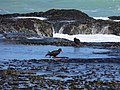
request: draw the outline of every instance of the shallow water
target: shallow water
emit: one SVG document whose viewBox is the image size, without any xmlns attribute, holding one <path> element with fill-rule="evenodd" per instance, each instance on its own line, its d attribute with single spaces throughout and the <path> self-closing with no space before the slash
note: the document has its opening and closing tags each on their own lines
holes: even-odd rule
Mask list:
<svg viewBox="0 0 120 90">
<path fill-rule="evenodd" d="M 109 55 L 108 53 L 111 52 L 111 53 L 113 52 L 111 48 L 110 50 L 108 49 L 104 49 L 92 47 L 75 47 L 65 46 L 67 47 L 63 46 L 59 46 L 43 45 L 45 46 L 41 45 L 23 45 L 17 44 L 19 45 L 14 44 L 10 44 L 0 43 L 0 51 L 1 51 L 0 55 L 0 59 L 1 61 L 4 60 L 10 60 L 17 59 L 22 60 L 27 59 L 25 60 L 34 59 L 43 59 L 48 58 L 49 60 L 49 57 L 45 57 L 46 53 L 49 51 L 55 50 L 59 48 L 62 48 L 63 52 L 64 53 L 60 53 L 58 56 L 62 57 L 77 58 L 87 58 L 85 59 L 90 58 L 110 58 L 119 57 L 119 55 L 115 56 L 116 54 L 114 53 Z M 117 52 L 115 53 L 119 54 L 119 51 L 118 53 L 115 49 L 114 52 Z"/>
</svg>

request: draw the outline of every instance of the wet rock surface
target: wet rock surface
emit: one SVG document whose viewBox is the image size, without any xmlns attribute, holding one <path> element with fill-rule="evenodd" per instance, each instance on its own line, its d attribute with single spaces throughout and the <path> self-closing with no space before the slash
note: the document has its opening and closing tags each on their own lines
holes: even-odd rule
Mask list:
<svg viewBox="0 0 120 90">
<path fill-rule="evenodd" d="M 2 18 L 0 21 L 0 32 L 4 34 L 4 36 L 5 34 L 7 39 L 7 35 L 9 38 L 10 33 L 12 34 L 16 34 L 16 38 L 17 37 L 21 36 L 19 35 L 20 33 L 22 38 L 24 36 L 26 39 L 28 36 L 31 37 L 52 37 L 53 35 L 53 31 L 50 23 L 48 23 L 48 22 L 35 19 L 23 19 L 7 18 Z"/>
<path fill-rule="evenodd" d="M 53 31 L 59 33 L 67 34 L 71 35 L 76 34 L 111 34 L 120 35 L 120 22 L 116 22 L 113 20 L 103 20 L 99 19 L 99 20 L 94 19 L 83 12 L 79 11 L 80 10 L 68 9 L 52 9 L 45 12 L 37 12 L 22 14 L 10 14 L 0 15 L 0 21 L 1 23 L 0 28 L 0 32 L 23 32 L 35 34 L 37 33 L 39 36 L 46 37 L 44 36 L 52 37 Z M 33 18 L 25 19 L 15 19 L 16 17 L 20 17 L 18 16 L 23 17 L 43 17 L 47 18 L 46 20 L 32 19 Z M 119 16 L 111 16 L 110 19 L 113 18 L 119 18 Z"/>
<path fill-rule="evenodd" d="M 119 26 L 120 22 L 116 22 L 107 20 L 92 20 L 92 19 L 89 21 L 85 21 L 87 20 L 81 21 L 67 21 L 69 22 L 65 21 L 60 22 L 62 21 L 58 22 L 56 22 L 54 26 L 57 26 L 54 28 L 56 33 L 60 33 L 72 35 L 77 34 L 109 34 L 120 35 L 119 28 L 120 30 L 120 24 Z"/>
<path fill-rule="evenodd" d="M 109 16 L 111 17 L 107 17 L 113 20 L 120 20 L 120 16 Z"/>
<path fill-rule="evenodd" d="M 65 9 L 52 9 L 50 10 L 49 10 L 43 13 L 43 16 L 47 17 L 49 20 L 57 20 L 55 21 L 62 20 L 82 20 L 93 19 L 93 18 L 88 16 L 88 15 L 81 11 L 73 9 L 67 9 L 69 10 Z"/>
<path fill-rule="evenodd" d="M 28 45 L 26 44 L 31 45 L 49 45 L 64 46 L 73 46 L 77 47 L 90 46 L 94 47 L 109 48 L 120 48 L 120 42 L 80 42 L 80 45 L 79 46 L 75 46 L 77 45 L 73 42 L 75 41 L 71 41 L 67 39 L 61 38 L 41 38 L 37 39 L 39 38 L 35 39 L 33 38 L 29 39 L 23 38 L 22 39 L 20 38 L 16 38 L 12 40 L 10 39 L 11 40 L 7 39 L 0 40 L 5 43 L 19 44 L 23 44 Z"/>
<path fill-rule="evenodd" d="M 31 45 L 50 45 L 63 46 L 75 46 L 75 43 L 72 41 L 66 39 L 60 38 L 41 38 L 37 39 L 39 38 L 35 39 L 34 38 L 30 39 L 22 38 L 24 39 L 19 38 L 21 39 L 12 39 L 14 40 L 9 39 L 11 40 L 7 39 L 1 40 L 5 43 L 9 43 L 16 44 L 23 44 L 28 45 L 26 44 Z M 82 47 L 82 44 L 81 45 Z"/>
<path fill-rule="evenodd" d="M 53 89 L 60 90 L 60 89 L 64 90 L 69 89 L 67 90 L 87 89 L 91 89 L 89 90 L 98 89 L 103 89 L 101 90 L 108 89 L 119 89 L 120 87 L 120 64 L 119 66 L 120 63 L 100 63 L 76 62 L 62 62 L 59 60 L 52 60 L 48 59 L 44 60 L 39 60 L 34 59 L 30 60 L 12 60 L 5 62 L 6 61 L 0 62 L 0 70 L 0 89 L 30 89 L 28 90 L 37 89 Z"/>
</svg>

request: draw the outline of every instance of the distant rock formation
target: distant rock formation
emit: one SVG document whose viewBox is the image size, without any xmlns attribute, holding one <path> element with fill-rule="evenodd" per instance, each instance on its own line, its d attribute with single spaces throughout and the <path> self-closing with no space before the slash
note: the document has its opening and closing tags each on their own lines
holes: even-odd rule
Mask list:
<svg viewBox="0 0 120 90">
<path fill-rule="evenodd" d="M 78 10 L 72 9 L 53 9 L 49 10 L 43 13 L 43 16 L 48 18 L 50 20 L 58 20 L 56 21 L 61 20 L 86 20 L 89 19 L 87 20 L 92 19 L 94 18 L 90 17 L 86 14 L 85 13 Z"/>
<path fill-rule="evenodd" d="M 120 16 L 109 16 L 108 18 L 112 20 L 120 20 Z"/>
<path fill-rule="evenodd" d="M 23 36 L 25 34 L 29 35 L 24 37 L 33 37 L 31 36 L 38 37 L 43 37 L 41 38 L 47 37 L 51 37 L 53 36 L 53 32 L 57 33 L 70 34 L 68 35 L 81 34 L 109 34 L 120 35 L 120 22 L 115 22 L 114 19 L 116 20 L 117 17 L 117 21 L 118 20 L 120 16 L 114 16 L 108 17 L 111 19 L 109 20 L 97 20 L 78 10 L 72 9 L 52 9 L 45 12 L 37 12 L 22 14 L 17 13 L 13 14 L 8 14 L 0 15 L 0 32 L 7 33 L 15 33 L 16 36 L 16 33 L 21 34 L 22 32 Z M 42 20 L 30 18 L 19 19 L 15 18 L 20 16 L 23 17 L 25 16 L 30 17 L 44 17 L 48 19 L 46 20 Z"/>
</svg>

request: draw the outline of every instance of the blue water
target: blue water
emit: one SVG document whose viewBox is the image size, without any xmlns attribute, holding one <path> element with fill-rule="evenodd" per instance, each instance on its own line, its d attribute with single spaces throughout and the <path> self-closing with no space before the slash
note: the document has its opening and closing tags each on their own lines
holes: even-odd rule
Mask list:
<svg viewBox="0 0 120 90">
<path fill-rule="evenodd" d="M 117 16 L 115 15 L 120 15 L 120 0 L 0 0 L 0 12 L 1 14 L 10 13 L 20 13 L 35 12 L 46 11 L 50 9 L 57 8 L 64 9 L 62 8 L 67 9 L 77 9 L 82 11 L 86 13 L 90 16 L 97 17 L 105 17 L 114 15 Z"/>
<path fill-rule="evenodd" d="M 63 52 L 64 53 L 60 53 L 58 56 L 64 57 L 75 58 L 111 58 L 115 56 L 110 56 L 106 54 L 93 54 L 98 52 L 100 53 L 104 52 L 108 52 L 111 50 L 106 49 L 102 49 L 90 47 L 80 47 L 80 48 L 65 46 L 67 47 L 60 46 L 56 46 L 46 45 L 48 46 L 44 45 L 46 46 L 40 45 L 18 45 L 8 44 L 0 43 L 0 61 L 6 60 L 10 60 L 17 59 L 22 60 L 27 59 L 25 60 L 34 59 L 45 59 L 45 58 L 49 59 L 49 57 L 45 57 L 46 53 L 49 51 L 55 50 L 59 48 L 62 48 Z"/>
</svg>

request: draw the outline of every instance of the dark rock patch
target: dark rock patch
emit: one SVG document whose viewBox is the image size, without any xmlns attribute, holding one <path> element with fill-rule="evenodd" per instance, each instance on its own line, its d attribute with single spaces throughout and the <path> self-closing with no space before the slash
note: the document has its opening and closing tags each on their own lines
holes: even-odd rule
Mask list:
<svg viewBox="0 0 120 90">
<path fill-rule="evenodd" d="M 120 68 L 119 63 L 96 63 L 98 62 L 92 63 L 87 63 L 81 62 L 76 63 L 68 62 L 55 61 L 51 60 L 38 60 L 34 59 L 32 60 L 13 60 L 5 62 L 0 62 L 0 85 L 0 89 L 5 89 L 24 90 L 30 90 L 34 89 L 39 90 L 43 89 L 48 90 L 50 89 L 55 90 L 53 89 L 59 90 L 63 90 L 68 89 L 72 90 L 91 89 L 89 90 L 97 89 L 104 90 L 108 89 L 112 90 L 114 89 L 119 90 L 120 86 L 120 81 L 119 77 L 120 71 L 119 73 Z M 6 69 L 3 68 L 6 67 Z"/>
<path fill-rule="evenodd" d="M 29 60 L 29 62 L 39 63 L 42 62 L 46 62 L 53 63 L 51 62 L 56 63 L 62 62 L 67 63 L 115 63 L 120 64 L 120 58 L 89 58 L 91 59 L 85 58 L 74 58 L 62 57 L 58 57 L 59 59 L 58 61 L 56 57 L 56 59 L 52 58 L 54 59 L 39 59 L 41 60 L 33 59 Z"/>
<path fill-rule="evenodd" d="M 86 14 L 85 13 L 78 10 L 72 9 L 67 9 L 69 10 L 65 9 L 52 9 L 50 10 L 49 10 L 43 13 L 43 16 L 47 17 L 49 20 L 82 20 L 92 19 L 94 18 L 90 17 Z"/>
<path fill-rule="evenodd" d="M 120 20 L 120 16 L 109 16 L 108 18 L 112 20 Z"/>
<path fill-rule="evenodd" d="M 17 39 L 11 39 L 13 40 L 9 39 L 6 39 L 2 40 L 6 43 L 10 43 L 19 44 L 27 44 L 32 45 L 30 44 L 37 45 L 51 45 L 64 46 L 74 46 L 75 45 L 74 42 L 66 39 L 60 38 L 46 38 L 32 39 L 21 38 Z M 81 45 L 82 47 L 82 44 Z"/>
</svg>

